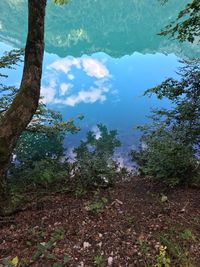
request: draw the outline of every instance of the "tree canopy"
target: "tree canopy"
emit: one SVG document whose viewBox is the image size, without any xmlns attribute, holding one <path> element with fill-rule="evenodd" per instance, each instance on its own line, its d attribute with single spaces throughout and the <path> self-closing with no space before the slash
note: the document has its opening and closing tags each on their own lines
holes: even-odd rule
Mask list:
<svg viewBox="0 0 200 267">
<path fill-rule="evenodd" d="M 192 61 L 184 61 L 182 66 L 179 71 L 180 80 L 169 78 L 164 81 L 159 85 L 144 92 L 148 95 L 155 94 L 159 99 L 166 98 L 171 101 L 171 109 L 155 109 L 151 117 L 152 121 L 152 124 L 138 128 L 143 131 L 141 139 L 142 145 L 140 151 L 133 151 L 132 155 L 140 167 L 141 173 L 152 176 L 162 181 L 170 186 L 174 186 L 178 184 L 191 184 L 200 185 L 200 168 L 199 164 L 200 138 L 200 64 L 199 60 L 194 60 Z"/>
<path fill-rule="evenodd" d="M 190 3 L 188 3 L 184 9 L 180 11 L 175 21 L 173 21 L 168 25 L 161 31 L 160 35 L 165 35 L 163 36 L 169 35 L 176 38 L 180 41 L 182 42 L 184 41 L 188 41 L 192 43 L 195 41 L 200 42 L 200 1 L 198 0 L 194 0 Z M 169 0 L 164 0 L 165 3 Z"/>
</svg>

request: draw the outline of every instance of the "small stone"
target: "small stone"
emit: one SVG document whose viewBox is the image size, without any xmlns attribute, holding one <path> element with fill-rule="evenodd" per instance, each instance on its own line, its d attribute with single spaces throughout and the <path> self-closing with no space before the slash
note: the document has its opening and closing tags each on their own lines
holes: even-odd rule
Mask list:
<svg viewBox="0 0 200 267">
<path fill-rule="evenodd" d="M 55 221 L 54 226 L 57 226 L 61 224 L 61 222 L 56 222 Z"/>
<path fill-rule="evenodd" d="M 163 203 L 168 201 L 168 197 L 164 195 L 162 195 L 161 200 L 162 204 Z"/>
<path fill-rule="evenodd" d="M 108 257 L 108 266 L 112 266 L 113 262 L 113 257 L 109 256 L 111 257 Z"/>
<path fill-rule="evenodd" d="M 83 244 L 83 248 L 86 249 L 92 246 L 91 245 L 89 242 L 84 242 Z"/>
<path fill-rule="evenodd" d="M 99 242 L 98 245 L 100 248 L 102 246 L 102 242 Z"/>
</svg>

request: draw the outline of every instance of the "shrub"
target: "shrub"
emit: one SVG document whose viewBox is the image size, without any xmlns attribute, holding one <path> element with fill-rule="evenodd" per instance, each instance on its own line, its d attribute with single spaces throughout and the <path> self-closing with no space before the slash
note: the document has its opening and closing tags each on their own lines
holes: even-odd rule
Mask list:
<svg viewBox="0 0 200 267">
<path fill-rule="evenodd" d="M 108 199 L 104 197 L 102 197 L 100 196 L 100 192 L 98 191 L 96 191 L 94 195 L 94 197 L 93 201 L 87 203 L 87 205 L 85 207 L 86 210 L 92 212 L 93 214 L 97 214 L 103 212 L 104 208 L 105 208 L 108 201 Z"/>
<path fill-rule="evenodd" d="M 162 126 L 161 126 L 152 133 L 151 131 L 148 135 L 143 136 L 142 140 L 145 144 L 145 148 L 141 149 L 138 151 L 132 151 L 132 157 L 139 165 L 139 169 L 141 174 L 145 175 L 149 175 L 164 182 L 167 186 L 173 187 L 179 184 L 191 184 L 191 180 L 198 176 L 199 170 L 197 160 L 194 155 L 194 151 L 191 145 L 184 145 L 181 141 L 176 139 L 175 133 L 169 131 Z"/>
<path fill-rule="evenodd" d="M 76 161 L 74 164 L 74 175 L 76 180 L 80 185 L 81 187 L 88 188 L 102 186 L 107 186 L 112 184 L 117 175 L 117 163 L 114 161 L 112 159 L 113 154 L 116 147 L 120 146 L 120 142 L 117 138 L 117 131 L 109 131 L 106 127 L 101 124 L 97 125 L 100 132 L 100 137 L 97 139 L 94 133 L 91 131 L 88 132 L 86 141 L 81 141 L 81 145 L 73 150 L 76 154 Z"/>
<path fill-rule="evenodd" d="M 200 185 L 200 170 L 199 159 L 200 155 L 199 151 L 200 145 L 200 92 L 199 88 L 200 80 L 200 68 L 198 59 L 193 61 L 184 61 L 184 66 L 179 69 L 180 80 L 169 79 L 165 80 L 162 84 L 154 88 L 147 90 L 144 94 L 150 94 L 154 93 L 159 99 L 166 98 L 171 101 L 172 106 L 171 110 L 163 109 L 154 110 L 152 117 L 152 124 L 148 126 L 140 127 L 139 128 L 142 132 L 141 140 L 143 147 L 136 151 L 132 151 L 132 159 L 138 163 L 141 174 L 152 176 L 161 180 L 168 185 L 172 187 L 179 184 L 185 184 Z"/>
<path fill-rule="evenodd" d="M 23 163 L 18 166 L 13 167 L 10 171 L 11 177 L 11 181 L 13 186 L 16 185 L 19 187 L 23 188 L 29 185 L 31 185 L 37 187 L 41 187 L 41 186 L 46 188 L 52 185 L 55 185 L 61 181 L 63 181 L 67 182 L 67 177 L 69 177 L 69 172 L 70 168 L 68 163 L 66 162 L 62 162 L 57 159 L 45 158 L 47 159 L 42 159 L 38 161 L 30 161 Z"/>
</svg>

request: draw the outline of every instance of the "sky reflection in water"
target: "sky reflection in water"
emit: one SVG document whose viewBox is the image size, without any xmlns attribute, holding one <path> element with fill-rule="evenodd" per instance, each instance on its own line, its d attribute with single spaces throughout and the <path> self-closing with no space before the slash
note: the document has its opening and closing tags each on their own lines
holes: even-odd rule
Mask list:
<svg viewBox="0 0 200 267">
<path fill-rule="evenodd" d="M 122 143 L 122 147 L 119 151 L 123 154 L 137 145 L 139 134 L 134 128 L 138 125 L 148 122 L 146 116 L 149 115 L 151 108 L 169 106 L 168 102 L 164 100 L 160 101 L 153 97 L 149 98 L 143 96 L 144 91 L 159 84 L 167 77 L 177 77 L 176 70 L 180 64 L 177 57 L 173 54 L 165 55 L 160 53 L 143 55 L 137 52 L 130 56 L 125 56 L 117 59 L 111 57 L 104 53 L 96 53 L 90 56 L 84 55 L 78 58 L 72 57 L 59 58 L 57 55 L 45 53 L 41 93 L 44 101 L 49 107 L 59 111 L 63 114 L 65 120 L 71 118 L 75 118 L 82 113 L 85 117 L 83 121 L 79 123 L 82 130 L 78 135 L 67 135 L 65 142 L 65 147 L 69 151 L 79 143 L 80 139 L 84 138 L 86 132 L 92 129 L 97 132 L 96 123 L 102 123 L 106 125 L 111 129 L 117 129 Z M 9 71 L 10 75 L 8 81 L 9 84 L 19 84 L 21 75 L 21 67 L 14 71 Z M 9 47 L 1 43 L 0 48 L 1 53 L 6 50 L 10 50 Z"/>
<path fill-rule="evenodd" d="M 161 83 L 165 78 L 177 76 L 176 71 L 180 64 L 177 58 L 196 57 L 200 55 L 200 48 L 195 41 L 192 45 L 189 41 L 183 43 L 158 35 L 161 29 L 177 18 L 178 14 L 190 0 L 179 0 L 167 1 L 166 5 L 161 5 L 161 1 L 155 0 L 111 0 L 71 0 L 68 5 L 60 6 L 53 5 L 53 1 L 48 0 L 45 22 L 45 52 L 42 83 L 42 90 L 43 100 L 48 106 L 61 112 L 66 120 L 70 118 L 77 118 L 77 114 L 83 114 L 86 118 L 79 123 L 82 130 L 76 135 L 66 135 L 65 146 L 70 152 L 84 136 L 86 132 L 92 129 L 96 130 L 96 123 L 103 123 L 110 129 L 117 129 L 122 143 L 121 151 L 128 153 L 131 147 L 137 146 L 139 133 L 134 130 L 135 126 L 146 123 L 151 108 L 171 105 L 165 100 L 159 101 L 154 97 L 150 98 L 142 96 L 145 90 Z M 0 2 L 1 17 L 0 22 L 0 54 L 13 47 L 24 48 L 27 31 L 27 0 L 8 0 Z M 7 81 L 9 84 L 19 86 L 22 68 L 17 68 L 16 72 L 9 70 L 10 75 Z"/>
</svg>

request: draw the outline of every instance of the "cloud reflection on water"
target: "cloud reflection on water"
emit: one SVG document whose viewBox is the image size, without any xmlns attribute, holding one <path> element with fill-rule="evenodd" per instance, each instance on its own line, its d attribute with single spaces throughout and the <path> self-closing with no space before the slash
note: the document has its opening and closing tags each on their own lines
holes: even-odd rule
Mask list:
<svg viewBox="0 0 200 267">
<path fill-rule="evenodd" d="M 47 64 L 46 71 L 47 73 L 45 81 L 48 84 L 42 87 L 41 93 L 43 97 L 43 102 L 46 104 L 59 104 L 73 107 L 81 103 L 87 103 L 104 102 L 107 98 L 106 94 L 111 90 L 111 81 L 112 77 L 108 69 L 104 63 L 100 60 L 91 57 L 83 56 L 85 57 L 77 58 L 69 57 L 62 59 L 55 60 L 55 61 L 48 65 Z M 78 92 L 73 90 L 74 86 L 73 82 L 76 77 L 72 72 L 74 68 L 82 73 L 82 75 L 85 75 L 85 79 L 89 79 L 92 78 L 90 84 L 88 88 L 81 88 Z M 63 75 L 64 81 L 65 82 L 59 83 L 59 75 Z M 49 77 L 51 77 L 49 81 Z"/>
</svg>

